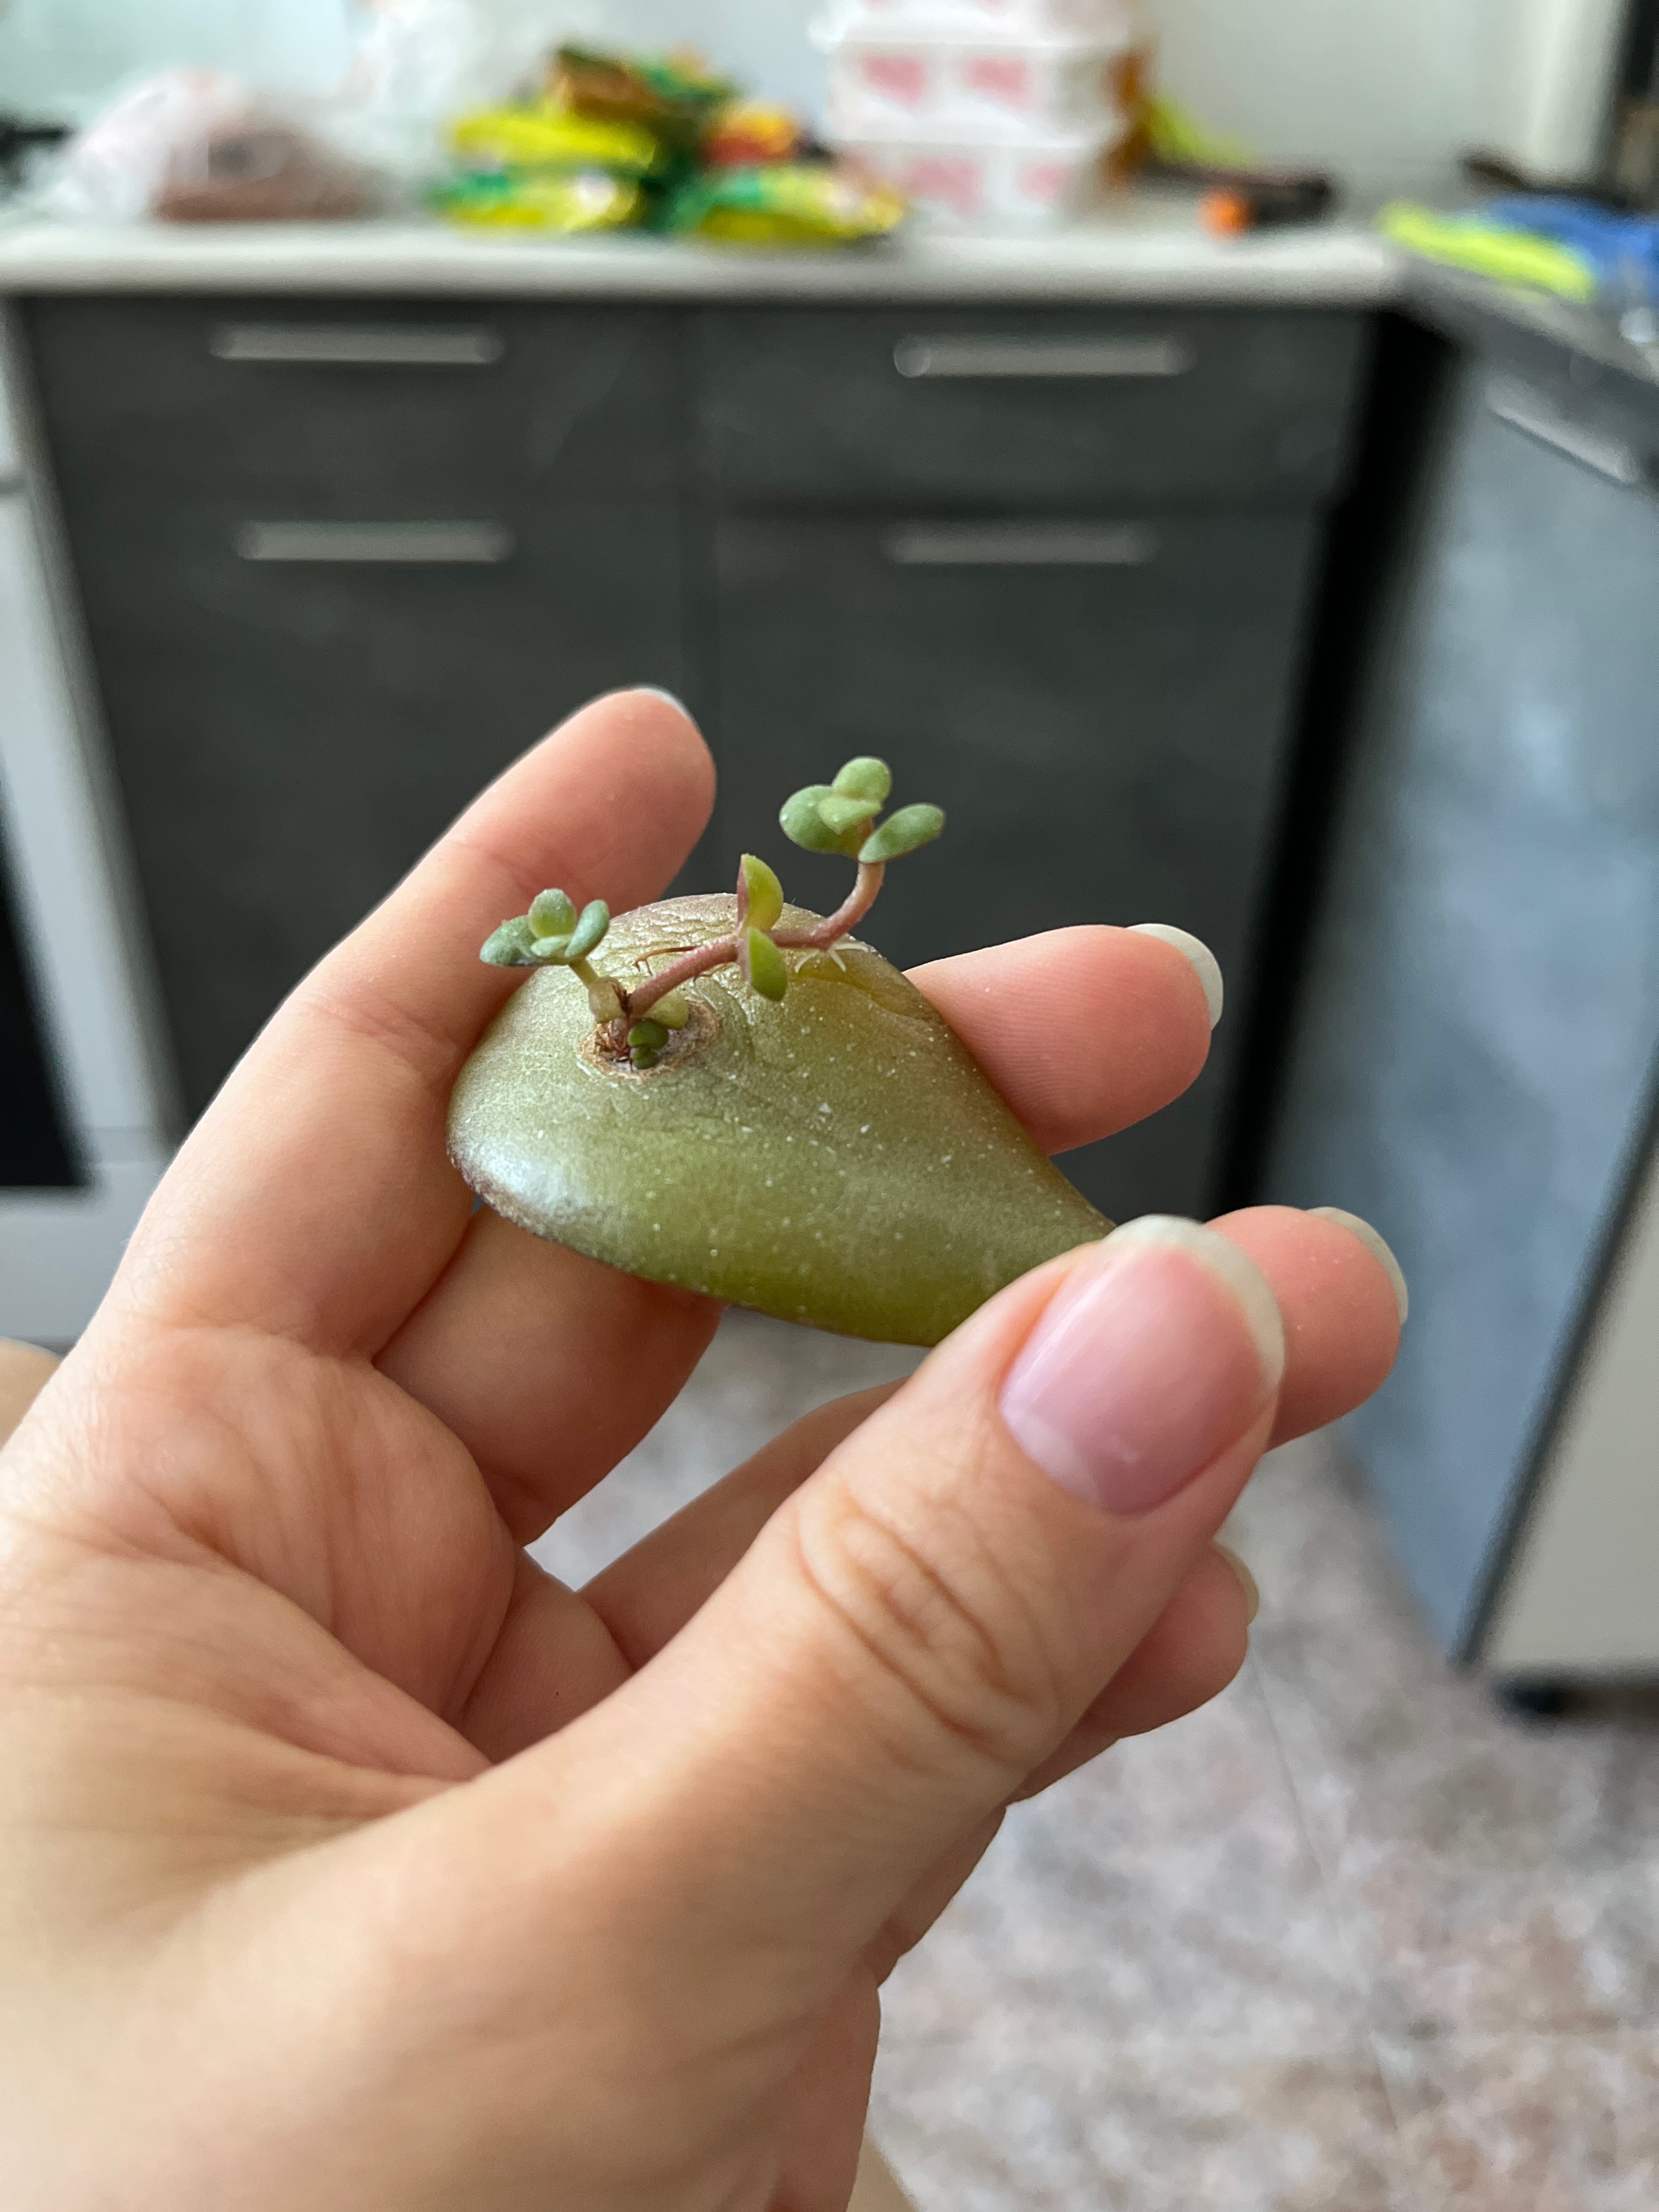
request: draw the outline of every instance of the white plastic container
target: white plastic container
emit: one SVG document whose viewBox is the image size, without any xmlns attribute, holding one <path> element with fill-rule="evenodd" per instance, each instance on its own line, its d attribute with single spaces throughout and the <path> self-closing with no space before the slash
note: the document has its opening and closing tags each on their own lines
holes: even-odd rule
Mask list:
<svg viewBox="0 0 1659 2212">
<path fill-rule="evenodd" d="M 960 137 L 914 133 L 832 133 L 837 149 L 904 194 L 915 215 L 933 228 L 967 230 L 1036 231 L 1056 228 L 1082 210 L 1098 193 L 1106 154 L 1121 134 L 1121 125 L 1022 138 Z"/>
<path fill-rule="evenodd" d="M 884 29 L 866 34 L 849 29 L 824 35 L 830 64 L 828 114 L 833 132 L 899 131 L 920 127 L 930 134 L 950 132 L 965 136 L 1050 137 L 1098 127 L 1115 115 L 1115 76 L 1116 50 L 1091 42 L 1071 40 L 1030 42 L 902 37 Z"/>
<path fill-rule="evenodd" d="M 841 0 L 830 11 L 836 27 L 888 27 L 916 35 L 973 37 L 988 33 L 1000 38 L 1030 40 L 1086 36 L 1119 46 L 1132 43 L 1143 33 L 1139 0 Z"/>
</svg>

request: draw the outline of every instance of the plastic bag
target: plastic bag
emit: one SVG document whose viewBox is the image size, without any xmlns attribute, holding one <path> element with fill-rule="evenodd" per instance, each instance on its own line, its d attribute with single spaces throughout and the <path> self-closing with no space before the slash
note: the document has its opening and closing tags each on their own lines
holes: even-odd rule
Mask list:
<svg viewBox="0 0 1659 2212">
<path fill-rule="evenodd" d="M 135 222 L 149 216 L 179 221 L 246 220 L 312 221 L 366 215 L 374 201 L 372 182 L 364 171 L 332 151 L 301 123 L 224 72 L 180 68 L 144 79 L 121 94 L 67 144 L 46 203 L 51 213 L 94 222 Z"/>
</svg>

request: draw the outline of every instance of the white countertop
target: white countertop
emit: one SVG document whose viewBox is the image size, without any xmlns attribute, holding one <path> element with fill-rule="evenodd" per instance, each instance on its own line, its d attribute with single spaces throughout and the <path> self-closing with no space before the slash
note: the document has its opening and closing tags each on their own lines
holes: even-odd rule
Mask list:
<svg viewBox="0 0 1659 2212">
<path fill-rule="evenodd" d="M 775 253 L 625 234 L 570 241 L 457 230 L 433 221 L 317 224 L 90 226 L 16 218 L 0 222 L 0 291 L 272 291 L 811 301 L 1017 301 L 1070 302 L 1126 299 L 1346 307 L 1376 306 L 1395 293 L 1399 258 L 1385 241 L 1357 223 L 1299 227 L 1230 241 L 1213 239 L 1199 227 L 1190 203 L 1137 195 L 1073 228 L 1037 239 L 912 233 L 881 246 Z"/>
</svg>

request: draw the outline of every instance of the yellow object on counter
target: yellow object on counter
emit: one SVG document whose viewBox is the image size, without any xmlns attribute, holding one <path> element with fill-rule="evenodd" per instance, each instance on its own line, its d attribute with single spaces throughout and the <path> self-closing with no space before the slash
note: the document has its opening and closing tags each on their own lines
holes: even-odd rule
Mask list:
<svg viewBox="0 0 1659 2212">
<path fill-rule="evenodd" d="M 670 166 L 672 153 L 654 131 L 636 123 L 580 117 L 550 104 L 472 111 L 459 117 L 451 127 L 450 140 L 455 152 L 469 161 L 501 167 L 533 168 L 605 169 L 639 178 L 659 176 Z"/>
<path fill-rule="evenodd" d="M 433 192 L 430 204 L 451 222 L 473 227 L 536 230 L 568 236 L 624 228 L 637 222 L 642 212 L 644 195 L 638 181 L 601 172 L 518 171 L 480 173 L 449 179 Z"/>
<path fill-rule="evenodd" d="M 1395 202 L 1384 208 L 1377 218 L 1379 229 L 1396 242 L 1425 258 L 1505 283 L 1533 286 L 1577 302 L 1594 299 L 1600 286 L 1595 270 L 1583 257 L 1544 236 L 1486 220 L 1480 214 L 1447 216 L 1413 203 Z"/>
<path fill-rule="evenodd" d="M 906 212 L 902 197 L 885 185 L 871 184 L 826 161 L 713 170 L 683 189 L 671 204 L 666 228 L 674 234 L 757 246 L 830 246 L 879 238 L 893 231 Z"/>
</svg>

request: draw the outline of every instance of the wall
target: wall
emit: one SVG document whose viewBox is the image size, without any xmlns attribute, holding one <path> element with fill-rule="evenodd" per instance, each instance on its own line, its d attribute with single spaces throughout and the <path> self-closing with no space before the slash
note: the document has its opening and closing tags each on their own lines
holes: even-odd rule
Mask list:
<svg viewBox="0 0 1659 2212">
<path fill-rule="evenodd" d="M 1601 58 L 1623 0 L 1144 0 L 1171 90 L 1206 123 L 1248 140 L 1263 157 L 1330 165 L 1364 188 L 1427 187 L 1449 176 L 1459 150 L 1496 143 L 1566 168 L 1595 142 Z M 360 20 L 370 0 L 0 0 L 0 106 L 75 94 L 80 103 L 144 64 L 178 60 L 215 61 L 283 82 L 327 83 L 340 70 L 349 19 Z M 620 42 L 660 46 L 689 40 L 770 94 L 817 110 L 823 70 L 805 36 L 823 0 L 476 0 L 489 14 Z M 459 13 L 475 0 L 428 0 L 432 7 Z"/>
</svg>

